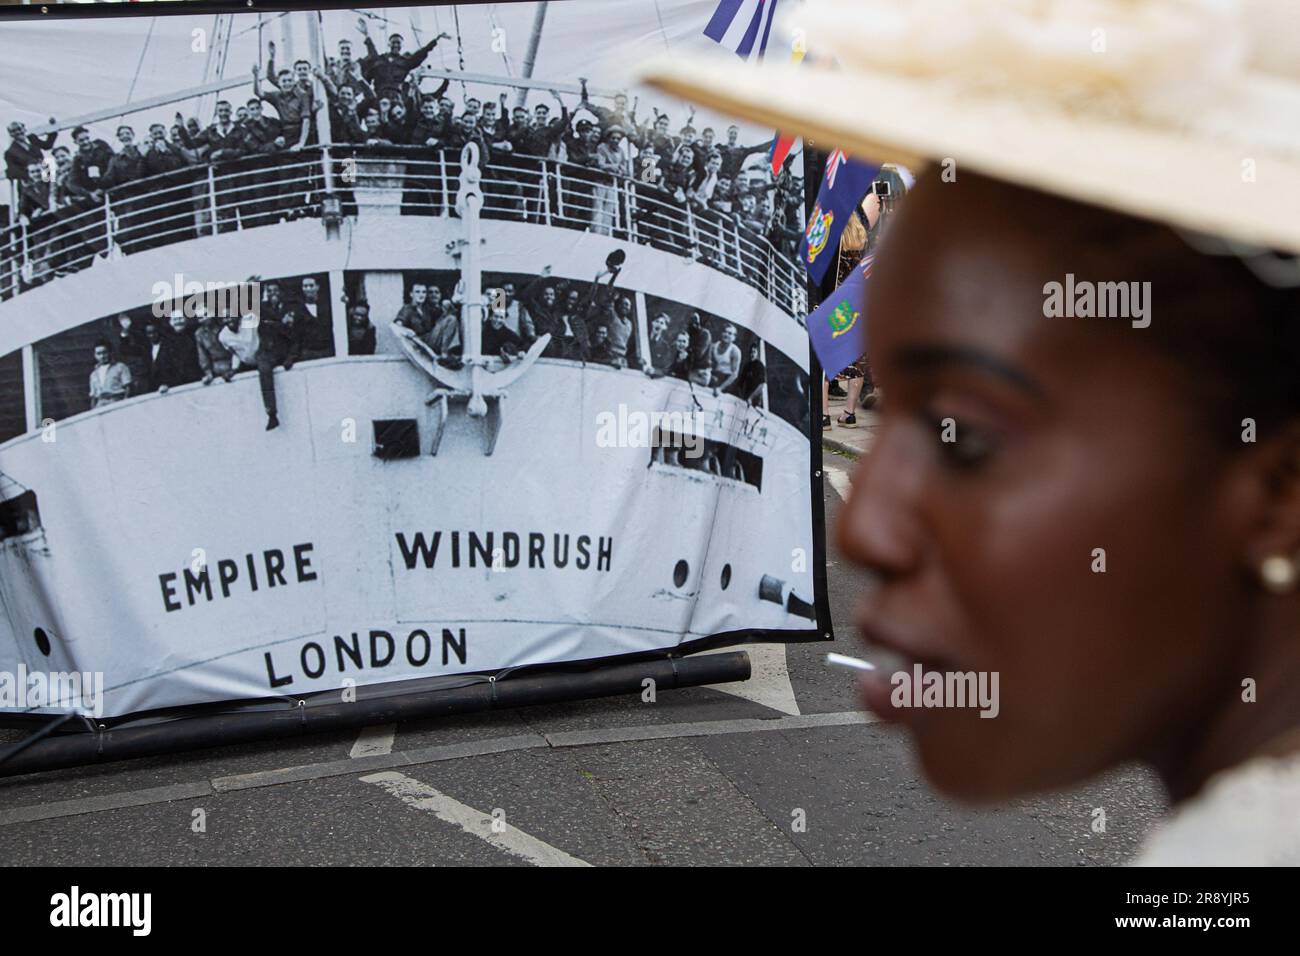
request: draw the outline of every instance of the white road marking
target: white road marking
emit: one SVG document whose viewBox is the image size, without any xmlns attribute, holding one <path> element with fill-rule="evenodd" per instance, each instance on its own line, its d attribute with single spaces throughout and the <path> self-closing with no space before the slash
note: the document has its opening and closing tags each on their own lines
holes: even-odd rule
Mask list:
<svg viewBox="0 0 1300 956">
<path fill-rule="evenodd" d="M 356 758 L 390 754 L 393 748 L 396 728 L 396 724 L 386 724 L 363 727 L 348 756 Z"/>
<path fill-rule="evenodd" d="M 847 472 L 833 465 L 823 464 L 823 468 L 834 490 L 838 493 L 842 500 L 846 500 L 851 490 L 851 481 Z"/>
<path fill-rule="evenodd" d="M 400 773 L 388 771 L 359 778 L 364 782 L 376 784 L 411 807 L 432 813 L 444 822 L 449 823 L 505 852 L 538 866 L 563 867 L 583 867 L 591 865 L 502 821 L 453 799 L 430 786 Z M 500 831 L 494 831 L 494 823 Z"/>
<path fill-rule="evenodd" d="M 750 655 L 752 676 L 749 680 L 713 685 L 703 685 L 710 689 L 733 695 L 789 715 L 799 715 L 800 711 L 790 680 L 787 666 L 786 645 L 765 643 L 723 648 L 700 653 L 714 653 L 733 652 L 738 649 L 746 651 Z"/>
</svg>

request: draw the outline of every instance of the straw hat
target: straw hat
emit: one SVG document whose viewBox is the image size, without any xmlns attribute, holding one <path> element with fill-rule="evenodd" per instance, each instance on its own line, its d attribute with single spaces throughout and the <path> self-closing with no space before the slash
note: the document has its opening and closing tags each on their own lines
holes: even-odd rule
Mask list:
<svg viewBox="0 0 1300 956">
<path fill-rule="evenodd" d="M 1300 254 L 1300 0 L 810 0 L 784 19 L 787 32 L 801 38 L 818 62 L 792 65 L 774 48 L 761 66 L 745 66 L 728 54 L 662 57 L 641 65 L 644 81 L 701 104 L 745 117 L 869 161 L 921 166 L 937 162 L 959 179 L 963 169 L 1240 243 Z"/>
</svg>

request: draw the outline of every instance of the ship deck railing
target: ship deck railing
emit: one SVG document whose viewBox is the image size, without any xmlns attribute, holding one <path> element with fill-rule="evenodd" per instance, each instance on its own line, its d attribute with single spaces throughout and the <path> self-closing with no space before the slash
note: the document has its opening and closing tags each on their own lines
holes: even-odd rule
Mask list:
<svg viewBox="0 0 1300 956">
<path fill-rule="evenodd" d="M 364 217 L 390 215 L 453 217 L 460 174 L 460 151 L 430 147 L 334 145 L 185 167 L 107 189 L 99 201 L 83 200 L 0 231 L 0 299 L 8 299 L 89 265 L 98 257 L 112 258 L 189 240 L 306 217 Z M 742 224 L 737 217 L 678 200 L 667 190 L 635 178 L 555 159 L 508 154 L 482 166 L 483 217 L 594 232 L 678 255 L 735 277 L 799 320 L 808 312 L 804 269 L 762 234 Z"/>
</svg>

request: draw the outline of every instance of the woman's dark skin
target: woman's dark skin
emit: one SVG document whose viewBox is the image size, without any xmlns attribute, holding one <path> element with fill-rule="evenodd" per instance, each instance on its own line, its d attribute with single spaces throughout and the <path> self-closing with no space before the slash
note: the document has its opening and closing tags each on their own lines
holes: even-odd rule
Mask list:
<svg viewBox="0 0 1300 956">
<path fill-rule="evenodd" d="M 882 243 L 866 301 L 872 365 L 885 398 L 872 450 L 859 464 L 837 529 L 840 551 L 880 579 L 862 600 L 858 621 L 866 637 L 934 669 L 999 672 L 1000 714 L 980 719 L 977 709 L 891 709 L 889 675 L 878 671 L 863 686 L 872 709 L 909 727 L 930 781 L 949 795 L 982 802 L 1072 784 L 1127 760 L 1151 762 L 1176 802 L 1196 792 L 1210 775 L 1262 752 L 1295 750 L 1300 722 L 1300 595 L 1271 595 L 1260 587 L 1257 568 L 1265 556 L 1300 554 L 1300 426 L 1284 423 L 1245 444 L 1240 420 L 1222 416 L 1233 384 L 1187 360 L 1177 343 L 1216 355 L 1210 345 L 1248 322 L 1246 296 L 1223 281 L 1225 263 L 1198 265 L 1172 231 L 1155 225 L 1110 229 L 1117 216 L 961 172 L 956 183 L 923 177 Z M 1043 317 L 1044 285 L 1067 275 L 1098 281 L 1153 281 L 1150 328 L 1134 328 L 1127 318 Z M 956 442 L 941 442 L 941 419 L 954 420 Z M 1256 681 L 1256 703 L 1243 702 L 1243 680 Z M 1105 573 L 1092 571 L 1097 548 L 1105 550 Z"/>
</svg>

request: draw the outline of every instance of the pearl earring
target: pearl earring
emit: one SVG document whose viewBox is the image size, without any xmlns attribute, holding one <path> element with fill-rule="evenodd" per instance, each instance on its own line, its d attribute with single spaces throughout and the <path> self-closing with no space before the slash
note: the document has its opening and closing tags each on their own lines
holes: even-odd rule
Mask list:
<svg viewBox="0 0 1300 956">
<path fill-rule="evenodd" d="M 1281 555 L 1273 555 L 1264 559 L 1260 564 L 1258 570 L 1260 580 L 1265 589 L 1273 593 L 1280 594 L 1289 592 L 1294 588 L 1297 578 L 1297 569 L 1296 562 L 1291 558 Z"/>
</svg>

